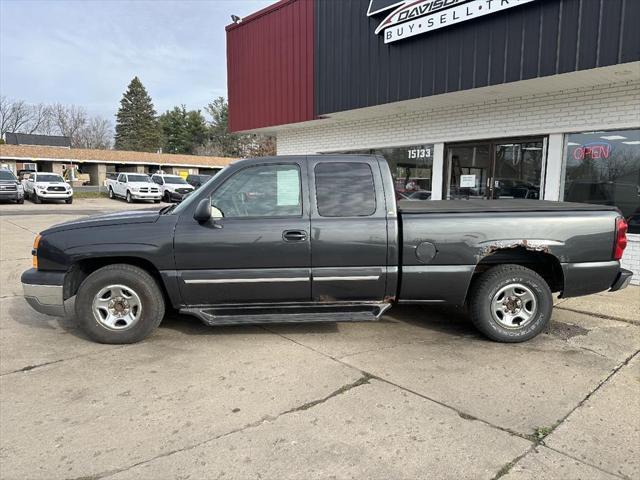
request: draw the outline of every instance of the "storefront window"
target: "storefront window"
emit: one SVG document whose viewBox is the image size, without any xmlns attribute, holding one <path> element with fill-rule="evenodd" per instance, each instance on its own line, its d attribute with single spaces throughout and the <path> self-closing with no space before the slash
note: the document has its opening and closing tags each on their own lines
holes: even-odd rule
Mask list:
<svg viewBox="0 0 640 480">
<path fill-rule="evenodd" d="M 418 145 L 405 147 L 386 148 L 374 150 L 374 153 L 382 156 L 387 160 L 393 177 L 396 194 L 397 199 L 429 200 L 431 197 L 433 159 L 433 144 Z"/>
<path fill-rule="evenodd" d="M 640 130 L 623 130 L 619 131 L 595 132 L 567 135 L 567 142 L 564 181 L 564 197 L 566 201 L 617 206 L 629 222 L 629 233 L 640 233 Z"/>
<path fill-rule="evenodd" d="M 349 154 L 374 154 L 383 156 L 388 162 L 394 182 L 397 200 L 409 199 L 414 200 L 431 200 L 433 158 L 433 144 L 423 144 L 414 146 L 359 150 L 339 152 Z"/>
</svg>

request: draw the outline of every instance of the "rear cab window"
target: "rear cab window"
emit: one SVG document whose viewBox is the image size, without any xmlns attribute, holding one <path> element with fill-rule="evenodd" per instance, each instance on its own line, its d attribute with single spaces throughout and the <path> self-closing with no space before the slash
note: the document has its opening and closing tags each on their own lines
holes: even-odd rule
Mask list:
<svg viewBox="0 0 640 480">
<path fill-rule="evenodd" d="M 324 162 L 316 165 L 314 170 L 317 206 L 318 214 L 323 217 L 360 217 L 373 215 L 376 211 L 376 194 L 372 169 L 368 163 L 352 162 Z"/>
</svg>

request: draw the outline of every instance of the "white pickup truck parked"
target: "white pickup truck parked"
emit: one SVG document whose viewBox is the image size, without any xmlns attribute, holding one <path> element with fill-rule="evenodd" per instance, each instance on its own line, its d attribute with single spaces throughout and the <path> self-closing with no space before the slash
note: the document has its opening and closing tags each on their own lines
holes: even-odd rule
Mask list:
<svg viewBox="0 0 640 480">
<path fill-rule="evenodd" d="M 120 197 L 125 199 L 129 204 L 136 200 L 152 200 L 156 203 L 159 203 L 162 197 L 162 194 L 159 187 L 150 180 L 149 176 L 145 174 L 129 173 L 120 173 L 116 179 L 107 179 L 105 183 L 108 189 L 109 198 L 113 198 Z"/>
<path fill-rule="evenodd" d="M 186 195 L 194 191 L 195 189 L 192 185 L 188 184 L 185 179 L 178 175 L 174 175 L 166 174 L 160 171 L 153 174 L 151 178 L 160 188 L 163 200 L 167 203 L 176 202 L 181 202 Z"/>
<path fill-rule="evenodd" d="M 70 184 L 65 181 L 61 175 L 47 172 L 30 172 L 26 178 L 22 182 L 24 189 L 25 198 L 31 199 L 33 202 L 38 204 L 45 200 L 64 200 L 67 204 L 71 204 L 73 200 L 73 190 Z"/>
</svg>

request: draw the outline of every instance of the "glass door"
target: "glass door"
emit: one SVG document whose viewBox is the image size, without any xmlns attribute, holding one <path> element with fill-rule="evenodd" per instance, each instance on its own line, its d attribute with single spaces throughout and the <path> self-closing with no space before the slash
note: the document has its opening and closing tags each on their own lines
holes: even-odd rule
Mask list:
<svg viewBox="0 0 640 480">
<path fill-rule="evenodd" d="M 444 198 L 449 199 L 469 199 L 488 198 L 492 165 L 491 158 L 491 143 L 473 145 L 469 144 L 448 147 L 447 159 Z"/>
<path fill-rule="evenodd" d="M 491 198 L 498 199 L 512 199 L 516 198 L 527 199 L 540 199 L 543 157 L 543 144 L 542 140 L 516 143 L 508 142 L 495 144 L 494 170 L 491 188 Z"/>
<path fill-rule="evenodd" d="M 510 140 L 500 140 L 447 146 L 443 199 L 541 199 L 542 172 L 545 144 L 543 139 L 538 139 Z"/>
</svg>

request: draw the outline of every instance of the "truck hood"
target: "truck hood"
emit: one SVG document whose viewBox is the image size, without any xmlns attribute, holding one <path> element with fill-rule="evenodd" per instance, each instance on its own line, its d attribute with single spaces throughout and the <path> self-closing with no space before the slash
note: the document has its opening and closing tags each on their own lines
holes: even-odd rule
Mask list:
<svg viewBox="0 0 640 480">
<path fill-rule="evenodd" d="M 139 188 L 157 188 L 160 186 L 156 184 L 149 182 L 129 182 L 125 185 L 132 187 Z"/>
<path fill-rule="evenodd" d="M 113 225 L 153 223 L 157 221 L 160 214 L 158 210 L 141 210 L 137 211 L 126 211 L 100 215 L 90 216 L 84 218 L 63 223 L 54 226 L 42 232 L 43 235 L 53 233 L 70 230 L 85 228 L 101 227 Z"/>
</svg>

